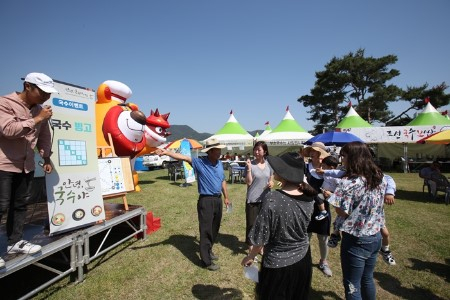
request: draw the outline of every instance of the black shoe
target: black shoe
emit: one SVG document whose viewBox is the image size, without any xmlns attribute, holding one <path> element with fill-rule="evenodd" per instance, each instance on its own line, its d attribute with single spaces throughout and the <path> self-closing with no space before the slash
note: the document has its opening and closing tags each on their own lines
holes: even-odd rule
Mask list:
<svg viewBox="0 0 450 300">
<path fill-rule="evenodd" d="M 214 255 L 215 254 L 211 252 L 210 255 L 210 259 L 213 260 L 218 260 L 218 256 Z"/>
<path fill-rule="evenodd" d="M 220 269 L 221 268 L 217 265 L 213 263 L 209 264 L 211 265 L 206 266 L 206 270 L 207 269 L 211 271 L 215 271 Z"/>
</svg>

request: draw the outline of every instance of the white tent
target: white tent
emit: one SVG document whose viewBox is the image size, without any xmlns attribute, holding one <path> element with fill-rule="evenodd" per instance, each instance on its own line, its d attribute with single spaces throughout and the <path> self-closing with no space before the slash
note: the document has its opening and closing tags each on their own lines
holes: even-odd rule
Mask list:
<svg viewBox="0 0 450 300">
<path fill-rule="evenodd" d="M 340 121 L 336 127 L 337 128 L 346 128 L 365 127 L 372 127 L 372 125 L 363 119 L 355 110 L 352 106 L 351 106 L 349 110 L 342 120 Z"/>
<path fill-rule="evenodd" d="M 242 127 L 234 116 L 233 112 L 231 110 L 230 115 L 228 120 L 222 128 L 213 135 L 203 141 L 203 143 L 212 138 L 216 138 L 220 143 L 226 145 L 228 150 L 230 150 L 234 148 L 238 148 L 240 150 L 244 150 L 246 146 L 247 148 L 253 146 L 253 137 Z"/>
<path fill-rule="evenodd" d="M 433 107 L 429 101 L 426 106 L 422 112 L 418 114 L 416 118 L 406 125 L 411 126 L 432 125 L 450 125 L 450 119 L 447 118 L 447 116 L 444 116 Z"/>
<path fill-rule="evenodd" d="M 307 132 L 304 128 L 299 125 L 290 112 L 288 107 L 287 107 L 285 116 L 281 122 L 269 133 L 263 136 L 261 135 L 257 140 L 262 140 L 266 142 L 268 146 L 285 146 L 283 147 L 295 146 L 298 150 L 298 146 L 302 146 L 304 142 L 313 137 L 312 135 Z"/>
<path fill-rule="evenodd" d="M 269 123 L 270 122 L 266 122 L 266 126 L 264 131 L 257 137 L 255 135 L 255 138 L 260 139 L 264 139 L 264 135 L 265 136 L 271 132 L 272 132 L 272 129 Z"/>
</svg>

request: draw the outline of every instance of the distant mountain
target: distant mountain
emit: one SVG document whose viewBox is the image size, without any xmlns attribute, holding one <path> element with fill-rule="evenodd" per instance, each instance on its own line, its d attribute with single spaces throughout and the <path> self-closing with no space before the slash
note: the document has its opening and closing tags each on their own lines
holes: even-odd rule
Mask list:
<svg viewBox="0 0 450 300">
<path fill-rule="evenodd" d="M 169 132 L 171 132 L 171 135 L 167 137 L 167 141 L 169 142 L 184 138 L 189 138 L 194 139 L 198 141 L 201 141 L 213 135 L 214 134 L 208 133 L 199 133 L 193 129 L 189 126 L 185 125 L 171 125 L 169 129 Z"/>
<path fill-rule="evenodd" d="M 198 141 L 201 141 L 208 138 L 214 134 L 212 133 L 199 133 L 187 125 L 171 125 L 169 129 L 171 133 L 171 135 L 167 137 L 167 141 L 170 142 L 180 139 L 185 138 L 189 138 L 194 139 Z M 261 134 L 264 130 L 254 130 L 256 131 L 252 131 L 248 132 L 253 136 L 258 132 Z"/>
</svg>

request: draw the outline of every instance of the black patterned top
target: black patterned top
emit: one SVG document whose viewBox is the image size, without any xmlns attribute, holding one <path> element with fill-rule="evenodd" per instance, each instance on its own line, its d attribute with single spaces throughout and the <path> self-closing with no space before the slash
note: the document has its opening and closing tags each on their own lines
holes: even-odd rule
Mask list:
<svg viewBox="0 0 450 300">
<path fill-rule="evenodd" d="M 311 218 L 314 203 L 312 198 L 305 195 L 293 196 L 285 193 L 279 190 L 275 190 L 268 193 L 264 198 L 261 210 L 256 219 L 255 224 L 249 234 L 250 241 L 254 245 L 264 245 L 264 257 L 263 261 L 264 267 L 271 268 L 282 268 L 293 264 L 301 260 L 307 252 L 309 247 L 307 228 Z"/>
</svg>

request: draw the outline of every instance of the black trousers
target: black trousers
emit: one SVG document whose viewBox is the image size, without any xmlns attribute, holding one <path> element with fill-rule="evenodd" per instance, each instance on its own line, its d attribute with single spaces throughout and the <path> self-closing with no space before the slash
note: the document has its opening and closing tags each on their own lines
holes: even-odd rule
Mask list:
<svg viewBox="0 0 450 300">
<path fill-rule="evenodd" d="M 304 258 L 303 258 L 298 262 L 290 266 L 279 268 L 266 268 L 262 266 L 259 276 L 259 281 L 257 288 L 259 300 L 285 299 L 297 299 L 301 300 L 305 299 L 309 299 L 312 279 L 312 261 L 310 247 Z"/>
<path fill-rule="evenodd" d="M 223 207 L 221 198 L 214 196 L 200 196 L 197 205 L 198 219 L 199 223 L 200 241 L 200 257 L 204 264 L 207 266 L 211 265 L 211 256 L 212 247 L 216 240 L 219 232 L 222 216 Z"/>
<path fill-rule="evenodd" d="M 0 171 L 0 222 L 3 215 L 8 211 L 8 216 L 6 226 L 8 241 L 8 245 L 12 245 L 21 240 L 23 236 L 23 229 L 26 218 L 26 214 L 27 204 L 30 197 L 30 191 L 32 184 L 31 184 L 34 177 L 34 171 L 27 174 L 23 172 L 19 173 Z"/>
<path fill-rule="evenodd" d="M 260 211 L 262 206 L 262 202 L 257 202 L 259 203 L 246 203 L 245 209 L 246 217 L 246 236 L 245 240 L 247 245 L 250 246 L 252 245 L 249 238 L 249 233 L 252 228 L 253 228 L 256 218 Z"/>
</svg>

